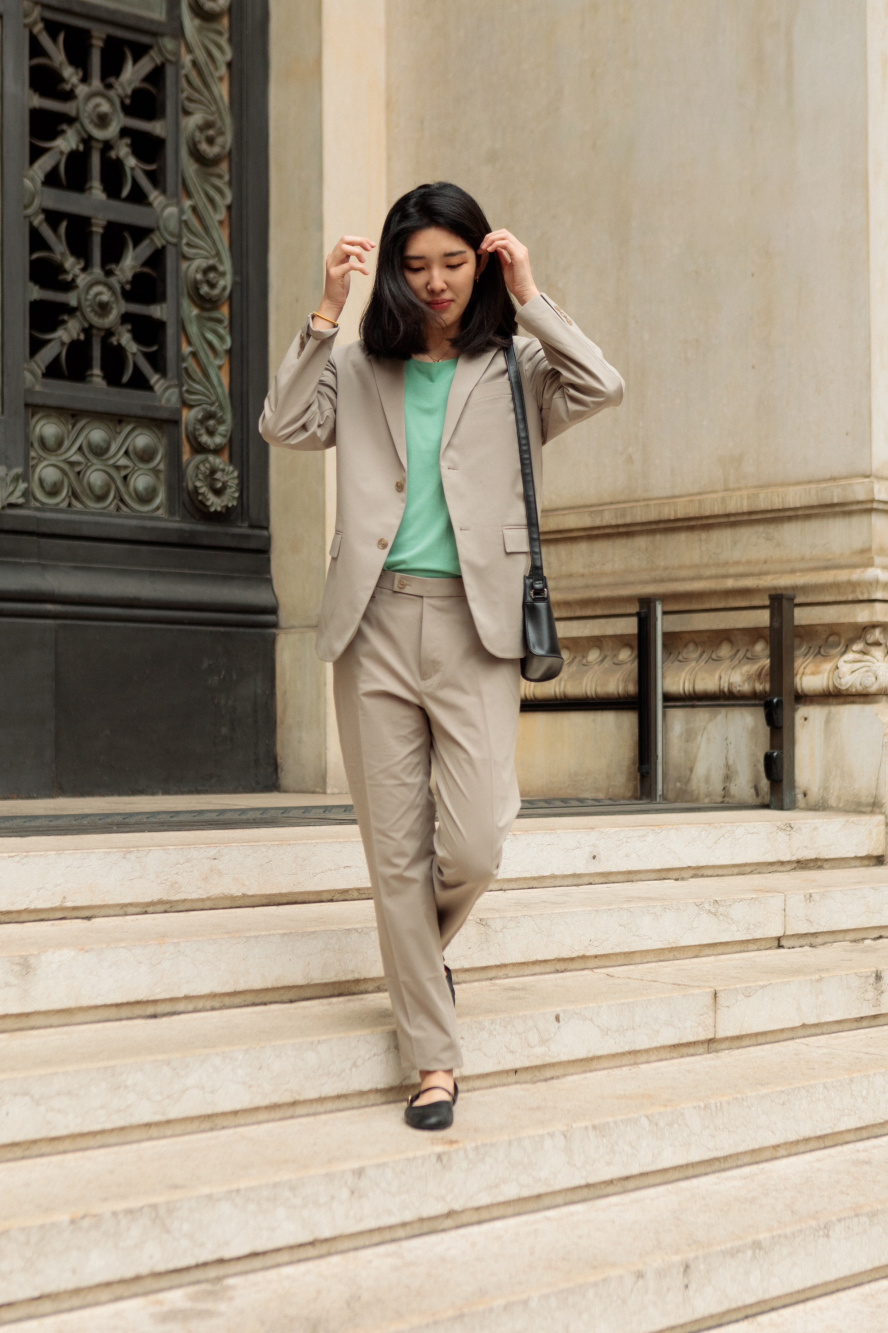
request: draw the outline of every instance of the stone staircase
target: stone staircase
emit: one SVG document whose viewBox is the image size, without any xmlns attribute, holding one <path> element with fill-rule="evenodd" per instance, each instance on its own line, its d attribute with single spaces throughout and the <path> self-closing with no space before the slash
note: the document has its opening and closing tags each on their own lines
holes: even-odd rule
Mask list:
<svg viewBox="0 0 888 1333">
<path fill-rule="evenodd" d="M 0 839 L 0 1322 L 39 1333 L 127 1333 L 201 1326 L 218 1333 L 380 1333 L 427 1328 L 461 1332 L 684 1333 L 718 1327 L 753 1333 L 885 1332 L 888 1322 L 888 1132 L 888 891 L 884 819 L 877 815 L 709 811 L 519 821 L 507 844 L 501 882 L 484 897 L 450 951 L 466 1058 L 454 1131 L 424 1137 L 401 1121 L 402 1086 L 357 830 L 347 827 Z"/>
</svg>

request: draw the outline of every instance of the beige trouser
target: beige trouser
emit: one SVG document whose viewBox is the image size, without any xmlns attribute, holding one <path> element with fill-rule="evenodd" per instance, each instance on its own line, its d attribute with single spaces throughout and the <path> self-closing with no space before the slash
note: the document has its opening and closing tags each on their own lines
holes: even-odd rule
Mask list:
<svg viewBox="0 0 888 1333">
<path fill-rule="evenodd" d="M 461 927 L 477 899 L 498 871 L 503 844 L 520 806 L 514 760 L 520 700 L 519 661 L 492 657 L 479 640 L 460 579 L 429 579 L 384 571 L 352 642 L 334 666 L 334 694 L 344 763 L 370 871 L 385 978 L 394 1013 L 402 1061 L 406 1069 L 451 1069 L 462 1065 L 454 1008 L 443 972 L 442 951 Z M 438 826 L 430 781 L 434 773 Z"/>
</svg>

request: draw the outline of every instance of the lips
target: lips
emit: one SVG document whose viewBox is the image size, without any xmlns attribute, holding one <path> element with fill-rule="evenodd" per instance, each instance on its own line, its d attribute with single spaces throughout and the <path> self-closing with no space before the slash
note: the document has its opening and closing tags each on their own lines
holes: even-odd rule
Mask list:
<svg viewBox="0 0 888 1333">
<path fill-rule="evenodd" d="M 435 310 L 442 310 L 447 308 L 454 302 L 450 299 L 443 300 L 426 302 L 430 309 Z"/>
</svg>

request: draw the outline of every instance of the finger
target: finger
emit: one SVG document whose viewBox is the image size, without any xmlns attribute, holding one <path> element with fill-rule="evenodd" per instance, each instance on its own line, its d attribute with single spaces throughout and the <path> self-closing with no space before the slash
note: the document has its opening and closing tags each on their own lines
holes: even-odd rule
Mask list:
<svg viewBox="0 0 888 1333">
<path fill-rule="evenodd" d="M 356 256 L 363 260 L 366 252 L 362 249 L 356 246 L 339 244 L 329 256 L 330 262 L 337 263 L 345 262 L 351 256 Z"/>
<path fill-rule="evenodd" d="M 484 245 L 491 253 L 496 252 L 505 253 L 509 255 L 510 262 L 517 263 L 529 258 L 529 253 L 526 247 L 509 232 L 504 229 L 489 235 L 485 240 Z"/>
<path fill-rule="evenodd" d="M 340 244 L 348 244 L 357 245 L 367 251 L 375 248 L 375 242 L 366 237 L 348 235 L 344 235 L 340 240 Z"/>
<path fill-rule="evenodd" d="M 328 271 L 331 278 L 338 280 L 352 272 L 360 272 L 369 276 L 369 268 L 351 255 L 346 263 L 331 266 Z"/>
<path fill-rule="evenodd" d="M 330 266 L 342 263 L 349 254 L 354 254 L 363 257 L 367 250 L 374 247 L 372 241 L 365 244 L 359 244 L 362 238 L 356 238 L 354 242 L 350 242 L 343 238 L 337 244 L 327 257 L 326 264 Z"/>
<path fill-rule="evenodd" d="M 490 233 L 486 236 L 483 244 L 498 241 L 510 241 L 516 243 L 516 239 L 507 229 L 499 229 Z"/>
<path fill-rule="evenodd" d="M 347 253 L 337 255 L 335 254 L 330 257 L 330 267 L 341 267 L 353 262 L 358 263 L 367 263 L 365 251 L 354 249 Z"/>
<path fill-rule="evenodd" d="M 502 236 L 495 238 L 490 242 L 489 249 L 493 251 L 504 249 L 510 252 L 515 251 L 519 251 L 523 248 L 515 238 L 506 233 Z"/>
</svg>

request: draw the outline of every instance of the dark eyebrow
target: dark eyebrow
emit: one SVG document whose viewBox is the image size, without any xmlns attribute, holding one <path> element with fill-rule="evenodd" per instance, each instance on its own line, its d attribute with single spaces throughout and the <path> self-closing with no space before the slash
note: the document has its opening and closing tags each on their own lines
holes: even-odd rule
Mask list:
<svg viewBox="0 0 888 1333">
<path fill-rule="evenodd" d="M 403 255 L 403 262 L 420 262 L 426 258 L 424 255 Z M 445 252 L 443 257 L 447 258 L 452 257 L 457 257 L 468 253 L 468 249 L 462 249 L 457 251 Z"/>
</svg>

